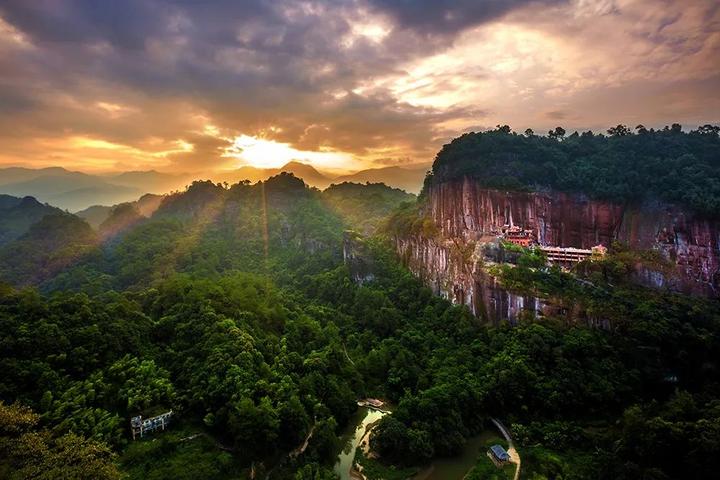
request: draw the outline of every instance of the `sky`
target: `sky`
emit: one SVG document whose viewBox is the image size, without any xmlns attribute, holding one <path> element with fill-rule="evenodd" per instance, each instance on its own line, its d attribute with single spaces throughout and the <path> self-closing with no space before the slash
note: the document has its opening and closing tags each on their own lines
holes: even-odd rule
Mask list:
<svg viewBox="0 0 720 480">
<path fill-rule="evenodd" d="M 601 132 L 618 123 L 659 127 L 676 122 L 687 128 L 720 121 L 720 2 L 713 0 L 350 0 L 322 1 L 250 0 L 245 1 L 145 0 L 0 0 L 0 166 L 59 167 L 90 172 L 141 170 L 200 172 L 232 169 L 244 165 L 273 168 L 295 159 L 334 173 L 387 166 L 429 165 L 442 145 L 463 132 L 484 130 L 505 123 L 520 133 L 529 127 L 540 133 L 560 125 L 569 130 Z"/>
</svg>

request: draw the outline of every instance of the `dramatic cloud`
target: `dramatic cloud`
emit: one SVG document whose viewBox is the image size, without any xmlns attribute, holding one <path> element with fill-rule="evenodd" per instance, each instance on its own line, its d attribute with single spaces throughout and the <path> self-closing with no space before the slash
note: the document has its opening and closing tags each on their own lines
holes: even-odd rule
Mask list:
<svg viewBox="0 0 720 480">
<path fill-rule="evenodd" d="M 424 35 L 453 35 L 461 30 L 494 20 L 516 9 L 533 4 L 557 4 L 568 3 L 567 0 L 408 0 L 370 0 L 373 5 L 392 16 L 397 27 L 415 30 Z"/>
<path fill-rule="evenodd" d="M 675 121 L 691 125 L 718 121 L 720 72 L 720 6 L 703 0 L 569 1 L 513 1 L 509 0 L 425 1 L 360 0 L 314 1 L 267 0 L 206 2 L 158 0 L 111 2 L 59 0 L 34 1 L 8 0 L 0 6 L 0 164 L 40 166 L 59 165 L 83 170 L 162 169 L 197 171 L 233 168 L 243 163 L 274 165 L 289 156 L 340 170 L 379 165 L 429 163 L 441 144 L 461 132 L 507 123 L 519 131 L 529 127 L 542 131 L 561 123 L 566 129 L 601 128 L 620 122 L 660 125 Z"/>
</svg>

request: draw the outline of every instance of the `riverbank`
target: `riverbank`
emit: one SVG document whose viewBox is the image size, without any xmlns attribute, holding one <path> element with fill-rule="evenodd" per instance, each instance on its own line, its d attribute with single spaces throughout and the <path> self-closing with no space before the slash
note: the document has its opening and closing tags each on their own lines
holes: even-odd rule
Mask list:
<svg viewBox="0 0 720 480">
<path fill-rule="evenodd" d="M 440 458 L 435 460 L 429 465 L 412 477 L 412 480 L 460 480 L 464 478 L 468 472 L 474 468 L 480 456 L 484 456 L 487 449 L 486 444 L 498 437 L 492 430 L 486 430 L 468 440 L 460 453 L 456 456 L 448 458 Z"/>
<path fill-rule="evenodd" d="M 369 437 L 368 430 L 382 418 L 387 413 L 367 406 L 363 406 L 359 410 L 346 431 L 341 437 L 344 446 L 338 457 L 334 469 L 335 473 L 339 476 L 340 480 L 361 480 L 365 477 L 354 468 L 356 455 L 359 446 L 364 438 Z"/>
<path fill-rule="evenodd" d="M 384 415 L 390 414 L 390 410 L 380 401 L 372 399 L 358 400 L 359 410 L 342 437 L 345 446 L 338 456 L 334 470 L 341 480 L 370 480 L 380 478 L 387 480 L 458 480 L 483 478 L 489 474 L 496 474 L 499 478 L 518 479 L 520 460 L 507 431 L 500 423 L 496 424 L 497 430 L 486 430 L 468 440 L 460 453 L 454 457 L 437 459 L 425 467 L 400 468 L 396 466 L 386 465 L 377 459 L 377 454 L 373 451 L 370 439 L 373 428 L 377 425 Z M 512 462 L 499 470 L 486 455 L 488 449 L 491 444 L 500 444 L 507 448 Z"/>
</svg>

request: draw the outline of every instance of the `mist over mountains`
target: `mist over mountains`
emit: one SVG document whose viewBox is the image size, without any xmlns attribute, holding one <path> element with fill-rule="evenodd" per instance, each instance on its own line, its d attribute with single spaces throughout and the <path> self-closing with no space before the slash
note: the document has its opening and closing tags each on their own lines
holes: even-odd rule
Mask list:
<svg viewBox="0 0 720 480">
<path fill-rule="evenodd" d="M 68 170 L 58 167 L 39 169 L 17 168 L 0 169 L 0 193 L 17 197 L 32 196 L 41 202 L 50 204 L 73 212 L 81 210 L 93 205 L 111 205 L 134 200 L 146 193 L 163 193 L 183 187 L 186 181 L 186 176 L 159 173 L 154 171 L 142 172 L 129 172 L 111 176 L 92 175 Z"/>
<path fill-rule="evenodd" d="M 14 167 L 0 169 L 0 193 L 17 197 L 33 196 L 41 203 L 46 203 L 75 213 L 93 206 L 109 206 L 136 200 L 146 194 L 162 194 L 182 190 L 194 180 L 210 179 L 214 182 L 225 182 L 232 184 L 245 180 L 253 183 L 267 179 L 282 172 L 293 173 L 296 177 L 301 178 L 309 185 L 321 189 L 344 182 L 381 183 L 413 193 L 419 193 L 427 167 L 387 167 L 362 170 L 351 174 L 339 176 L 320 171 L 308 164 L 292 161 L 279 168 L 258 168 L 246 165 L 235 170 L 210 174 L 167 173 L 155 171 L 132 171 L 109 175 L 96 175 L 67 170 L 61 167 L 53 167 L 38 169 Z"/>
<path fill-rule="evenodd" d="M 339 184 L 344 182 L 361 183 L 384 183 L 390 187 L 402 189 L 409 193 L 419 194 L 426 173 L 429 167 L 419 166 L 402 167 L 394 166 L 361 170 L 354 173 L 340 176 L 321 171 L 308 164 L 292 161 L 279 168 L 258 168 L 250 166 L 244 166 L 236 170 L 219 174 L 211 175 L 211 180 L 218 182 L 236 183 L 243 180 L 254 182 L 265 180 L 282 172 L 290 173 L 304 180 L 306 184 L 323 190 L 332 184 Z"/>
</svg>

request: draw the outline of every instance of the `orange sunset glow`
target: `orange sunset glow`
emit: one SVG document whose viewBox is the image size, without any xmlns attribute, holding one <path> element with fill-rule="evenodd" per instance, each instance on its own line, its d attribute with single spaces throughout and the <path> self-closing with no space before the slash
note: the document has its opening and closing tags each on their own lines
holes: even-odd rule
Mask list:
<svg viewBox="0 0 720 480">
<path fill-rule="evenodd" d="M 720 469 L 720 0 L 0 0 L 0 480 L 711 480 Z"/>
<path fill-rule="evenodd" d="M 495 2 L 476 6 L 433 4 L 405 8 L 394 2 L 368 0 L 355 2 L 234 2 L 210 11 L 196 4 L 133 1 L 133 9 L 104 2 L 90 5 L 69 1 L 46 3 L 11 1 L 0 4 L 0 144 L 0 166 L 59 167 L 82 171 L 107 173 L 131 170 L 199 172 L 225 171 L 245 165 L 267 168 L 295 160 L 338 173 L 398 164 L 428 166 L 439 146 L 459 133 L 509 124 L 517 131 L 545 131 L 560 124 L 568 130 L 601 130 L 615 123 L 660 125 L 671 111 L 674 120 L 688 124 L 717 119 L 720 105 L 715 94 L 720 81 L 720 11 L 715 1 L 598 0 Z"/>
</svg>

